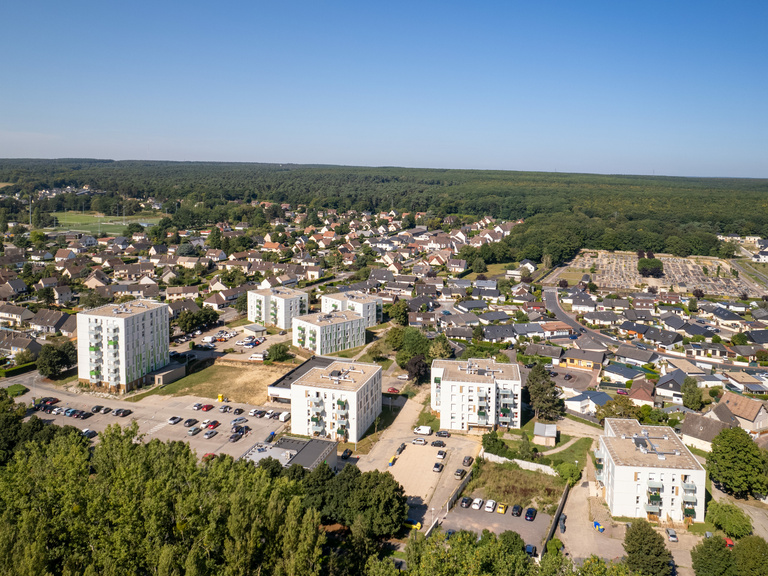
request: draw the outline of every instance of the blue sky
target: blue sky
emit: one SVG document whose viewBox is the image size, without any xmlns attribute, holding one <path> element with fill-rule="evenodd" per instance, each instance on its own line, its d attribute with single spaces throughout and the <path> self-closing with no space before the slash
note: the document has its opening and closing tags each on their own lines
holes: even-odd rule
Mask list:
<svg viewBox="0 0 768 576">
<path fill-rule="evenodd" d="M 768 2 L 647 1 L 611 2 L 442 2 L 154 1 L 111 2 L 86 0 L 70 2 L 11 2 L 4 7 L 0 54 L 0 157 L 58 157 L 277 162 L 708 176 L 768 177 Z"/>
</svg>

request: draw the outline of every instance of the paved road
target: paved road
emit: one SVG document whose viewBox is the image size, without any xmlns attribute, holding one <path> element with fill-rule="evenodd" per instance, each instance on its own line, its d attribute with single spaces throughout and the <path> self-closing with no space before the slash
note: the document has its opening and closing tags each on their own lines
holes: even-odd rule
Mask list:
<svg viewBox="0 0 768 576">
<path fill-rule="evenodd" d="M 526 521 L 523 516 L 515 517 L 511 515 L 511 505 L 504 515 L 470 508 L 461 508 L 458 504 L 450 512 L 441 525 L 442 531 L 453 530 L 469 530 L 481 534 L 485 528 L 498 535 L 505 531 L 513 531 L 518 533 L 526 544 L 534 544 L 541 555 L 543 542 L 552 520 L 551 516 L 539 512 L 533 521 Z"/>
</svg>

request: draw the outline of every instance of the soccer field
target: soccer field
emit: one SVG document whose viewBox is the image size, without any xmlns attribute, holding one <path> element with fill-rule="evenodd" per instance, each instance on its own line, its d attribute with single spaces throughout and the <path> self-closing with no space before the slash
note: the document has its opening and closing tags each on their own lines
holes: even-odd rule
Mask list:
<svg viewBox="0 0 768 576">
<path fill-rule="evenodd" d="M 121 234 L 127 225 L 131 223 L 140 223 L 154 225 L 160 221 L 161 217 L 154 212 L 135 215 L 124 218 L 113 216 L 106 216 L 94 213 L 71 211 L 67 212 L 56 212 L 51 214 L 55 219 L 55 229 L 64 231 L 68 230 L 85 232 L 98 236 Z"/>
</svg>

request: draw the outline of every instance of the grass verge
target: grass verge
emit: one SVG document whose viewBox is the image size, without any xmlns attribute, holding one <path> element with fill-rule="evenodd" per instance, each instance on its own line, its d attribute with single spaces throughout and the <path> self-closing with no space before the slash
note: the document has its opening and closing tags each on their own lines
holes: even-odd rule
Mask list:
<svg viewBox="0 0 768 576">
<path fill-rule="evenodd" d="M 574 421 L 591 426 L 592 427 L 602 430 L 603 427 L 596 423 L 575 416 L 570 414 L 565 414 L 565 417 Z"/>
<path fill-rule="evenodd" d="M 352 450 L 357 454 L 368 454 L 377 441 L 379 440 L 383 433 L 395 420 L 400 411 L 399 407 L 390 407 L 385 404 L 382 409 L 378 426 L 374 423 L 366 432 L 362 439 L 355 446 L 355 443 L 340 443 L 338 450 L 340 452 L 348 448 Z"/>
</svg>

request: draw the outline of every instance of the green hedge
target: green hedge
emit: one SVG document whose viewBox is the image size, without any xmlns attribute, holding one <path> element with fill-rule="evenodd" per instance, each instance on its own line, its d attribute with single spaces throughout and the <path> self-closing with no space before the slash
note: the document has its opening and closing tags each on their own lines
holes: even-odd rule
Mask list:
<svg viewBox="0 0 768 576">
<path fill-rule="evenodd" d="M 28 392 L 28 388 L 20 384 L 13 384 L 7 388 L 7 392 L 9 397 L 13 398 L 14 397 L 20 396 Z"/>
<path fill-rule="evenodd" d="M 34 370 L 36 367 L 36 362 L 32 362 L 25 364 L 6 369 L 0 369 L 0 377 L 9 377 L 25 373 Z"/>
</svg>

